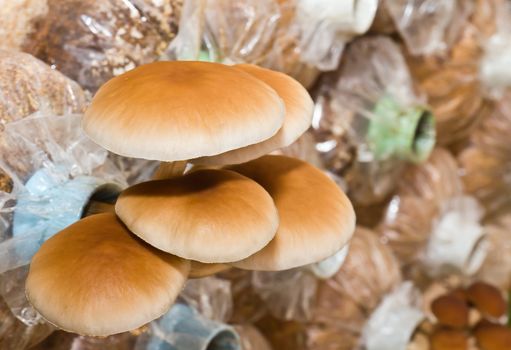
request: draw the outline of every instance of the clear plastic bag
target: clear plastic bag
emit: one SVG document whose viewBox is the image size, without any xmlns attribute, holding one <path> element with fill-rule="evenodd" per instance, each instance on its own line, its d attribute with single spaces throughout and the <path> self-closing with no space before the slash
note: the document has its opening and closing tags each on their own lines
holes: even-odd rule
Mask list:
<svg viewBox="0 0 511 350">
<path fill-rule="evenodd" d="M 33 18 L 30 23 L 34 29 L 23 41 L 21 48 L 46 62 L 73 79 L 89 90 L 94 91 L 108 79 L 138 65 L 156 60 L 174 37 L 177 31 L 182 0 L 164 0 L 155 2 L 150 0 L 46 0 L 48 10 L 45 14 Z"/>
<path fill-rule="evenodd" d="M 395 288 L 391 293 L 387 294 L 379 305 L 372 313 L 364 327 L 362 338 L 364 349 L 371 350 L 406 350 L 414 331 L 420 323 L 425 317 L 421 306 L 422 301 L 420 292 L 408 281 Z"/>
<path fill-rule="evenodd" d="M 258 295 L 265 303 L 268 310 L 276 318 L 284 320 L 305 321 L 309 319 L 311 315 L 311 306 L 316 293 L 317 283 L 317 279 L 307 268 L 298 268 L 289 270 L 277 272 L 267 272 L 255 271 L 252 275 L 252 284 L 255 291 Z"/>
<path fill-rule="evenodd" d="M 473 5 L 471 0 L 385 0 L 383 3 L 388 14 L 393 20 L 395 27 L 404 40 L 408 49 L 413 55 L 436 54 L 445 52 L 453 43 L 457 38 L 467 18 L 472 12 Z"/>
<path fill-rule="evenodd" d="M 241 345 L 241 350 L 272 350 L 271 345 L 261 332 L 255 327 L 251 325 L 247 324 L 245 325 L 239 325 L 234 327 L 240 337 Z"/>
<path fill-rule="evenodd" d="M 35 347 L 31 347 L 30 350 L 133 350 L 134 344 L 136 340 L 136 332 L 128 332 L 106 337 L 91 337 L 78 335 L 73 333 L 69 333 L 62 331 L 56 331 L 46 339 Z"/>
<path fill-rule="evenodd" d="M 36 112 L 59 115 L 84 112 L 87 102 L 87 96 L 77 83 L 67 78 L 62 74 L 52 69 L 43 62 L 30 55 L 25 53 L 0 49 L 0 105 L 0 121 L 2 125 L 21 119 Z"/>
<path fill-rule="evenodd" d="M 12 179 L 13 187 L 11 192 L 0 191 L 0 279 L 2 280 L 0 292 L 14 314 L 29 327 L 43 322 L 40 316 L 29 304 L 25 297 L 24 284 L 28 269 L 27 265 L 44 240 L 78 219 L 85 214 L 89 200 L 112 202 L 126 182 L 122 174 L 107 158 L 107 151 L 94 144 L 82 131 L 80 127 L 81 115 L 47 116 L 36 113 L 29 117 L 7 124 L 2 134 L 0 149 L 2 156 L 0 160 L 0 167 Z"/>
<path fill-rule="evenodd" d="M 275 154 L 279 154 L 300 159 L 305 161 L 323 170 L 325 167 L 319 153 L 316 149 L 315 139 L 310 130 L 308 130 L 298 138 L 295 142 L 288 146 L 279 150 L 272 152 Z"/>
<path fill-rule="evenodd" d="M 54 115 L 60 115 L 84 112 L 88 98 L 87 94 L 81 89 L 79 85 L 51 68 L 41 61 L 28 54 L 0 49 L 0 97 L 0 127 L 2 128 L 8 123 L 19 120 L 36 112 Z M 0 168 L 0 190 L 8 192 L 12 189 L 12 181 L 4 171 Z M 4 145 L 5 141 L 0 136 L 0 145 Z"/>
<path fill-rule="evenodd" d="M 232 314 L 229 320 L 229 323 L 234 324 L 254 323 L 260 320 L 268 310 L 265 303 L 256 292 L 252 282 L 253 271 L 235 269 L 231 269 L 224 272 L 219 273 L 217 277 L 230 282 L 233 305 Z"/>
<path fill-rule="evenodd" d="M 393 191 L 400 173 L 405 164 L 412 162 L 421 162 L 427 158 L 435 142 L 434 117 L 424 106 L 420 97 L 415 94 L 409 72 L 400 49 L 391 39 L 380 36 L 359 38 L 351 43 L 346 51 L 340 68 L 337 72 L 326 75 L 319 88 L 312 128 L 316 141 L 316 148 L 320 153 L 327 169 L 346 180 L 350 197 L 356 203 L 367 205 L 381 201 Z"/>
<path fill-rule="evenodd" d="M 357 343 L 368 316 L 378 305 L 384 296 L 395 288 L 401 282 L 401 274 L 398 262 L 388 247 L 380 242 L 375 232 L 358 226 L 351 243 L 350 249 L 343 266 L 332 278 L 316 282 L 315 293 L 307 306 L 309 316 L 307 320 L 300 322 L 293 320 L 287 321 L 271 316 L 262 319 L 259 323 L 275 348 L 282 349 L 305 349 L 309 350 L 324 349 L 353 349 Z M 276 303 L 268 304 L 271 313 L 281 306 Z M 297 294 L 289 286 L 285 294 Z M 274 283 L 274 288 L 279 288 L 279 284 Z M 294 290 L 302 285 L 295 285 Z M 286 302 L 280 301 L 285 306 Z"/>
<path fill-rule="evenodd" d="M 310 87 L 318 74 L 319 70 L 332 70 L 336 68 L 345 45 L 353 36 L 363 33 L 369 28 L 377 8 L 377 1 L 373 0 L 339 2 L 327 0 L 318 1 L 298 0 L 286 0 L 282 1 L 272 0 L 255 1 L 245 0 L 190 0 L 185 2 L 179 36 L 171 45 L 167 53 L 168 58 L 189 59 L 204 59 L 223 62 L 252 63 L 284 72 L 296 78 L 306 87 Z"/>
<path fill-rule="evenodd" d="M 480 66 L 480 78 L 486 89 L 490 97 L 494 99 L 499 99 L 511 85 L 511 75 L 509 72 L 508 65 L 511 59 L 511 4 L 503 0 L 493 0 L 488 2 L 493 5 L 495 21 L 495 30 L 490 33 L 485 33 L 485 40 L 483 44 L 484 53 Z"/>
<path fill-rule="evenodd" d="M 40 323 L 28 326 L 15 317 L 12 313 L 9 307 L 5 302 L 1 296 L 0 299 L 0 348 L 8 350 L 12 349 L 21 350 L 34 346 L 45 338 L 54 331 L 54 327 L 46 323 Z"/>
<path fill-rule="evenodd" d="M 480 68 L 484 42 L 487 35 L 493 31 L 495 14 L 495 9 L 492 1 L 477 1 L 471 17 L 464 22 L 454 42 L 449 47 L 442 56 L 431 54 L 415 57 L 411 54 L 407 58 L 412 74 L 419 87 L 427 96 L 428 101 L 437 119 L 437 138 L 440 145 L 449 145 L 463 141 L 477 126 L 479 122 L 489 110 L 489 104 L 486 100 L 484 90 L 480 82 Z M 461 14 L 455 18 L 464 18 Z M 470 2 L 464 0 L 464 5 Z"/>
<path fill-rule="evenodd" d="M 180 303 L 176 303 L 161 317 L 148 325 L 149 329 L 137 338 L 134 350 L 178 350 L 182 349 L 193 350 L 242 350 L 240 342 L 239 336 L 234 328 L 226 324 L 208 319 L 187 304 Z"/>
<path fill-rule="evenodd" d="M 383 296 L 394 288 L 401 280 L 401 273 L 399 269 L 399 265 L 394 255 L 389 248 L 380 241 L 376 233 L 368 229 L 358 227 L 350 244 L 350 250 L 342 268 L 337 273 L 337 274 L 325 283 L 332 285 L 335 290 L 342 295 L 346 295 L 353 299 L 366 313 L 372 310 L 380 301 Z"/>
<path fill-rule="evenodd" d="M 475 198 L 465 195 L 459 195 L 448 199 L 441 205 L 439 215 L 434 220 L 432 230 L 423 256 L 421 260 L 429 276 L 436 277 L 447 276 L 451 274 L 470 276 L 475 274 L 481 266 L 488 252 L 488 248 L 484 231 L 481 221 L 484 214 L 484 210 Z"/>
<path fill-rule="evenodd" d="M 416 165 L 404 172 L 400 179 L 398 189 L 388 205 L 382 222 L 379 226 L 378 230 L 382 237 L 390 246 L 402 263 L 409 263 L 417 259 L 424 251 L 433 228 L 434 221 L 440 214 L 442 205 L 451 198 L 462 194 L 462 183 L 458 173 L 458 168 L 455 158 L 446 150 L 437 147 L 433 152 L 428 161 L 421 165 Z"/>
<path fill-rule="evenodd" d="M 231 318 L 232 314 L 233 302 L 231 290 L 231 283 L 227 280 L 226 280 L 211 276 L 210 277 L 188 280 L 180 296 L 188 304 L 193 307 L 205 317 L 209 319 L 222 322 L 226 322 Z"/>
<path fill-rule="evenodd" d="M 6 49 L 14 51 L 19 51 L 27 37 L 35 30 L 33 20 L 38 17 L 46 15 L 48 11 L 48 6 L 46 0 L 12 0 L 2 2 L 2 6 L 0 9 L 0 36 L 2 39 L 0 42 L 0 49 Z"/>
<path fill-rule="evenodd" d="M 458 160 L 462 168 L 462 178 L 466 191 L 477 198 L 484 206 L 488 215 L 492 215 L 510 203 L 511 183 L 510 173 L 511 169 L 511 147 L 509 141 L 509 134 L 511 130 L 511 92 L 507 92 L 494 106 L 489 114 L 481 123 L 480 127 L 471 134 L 468 146 L 458 154 Z"/>
<path fill-rule="evenodd" d="M 511 286 L 511 215 L 507 214 L 492 220 L 485 226 L 485 231 L 489 247 L 491 253 L 487 255 L 485 260 L 480 270 L 476 276 L 480 279 L 486 281 L 504 290 L 510 290 Z"/>
</svg>

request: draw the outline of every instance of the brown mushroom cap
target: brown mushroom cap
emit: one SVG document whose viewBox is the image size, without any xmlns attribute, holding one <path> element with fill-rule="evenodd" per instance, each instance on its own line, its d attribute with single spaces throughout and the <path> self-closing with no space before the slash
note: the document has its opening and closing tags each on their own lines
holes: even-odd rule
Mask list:
<svg viewBox="0 0 511 350">
<path fill-rule="evenodd" d="M 455 296 L 451 295 L 443 295 L 434 300 L 431 306 L 432 311 L 435 316 L 440 324 L 453 327 L 460 328 L 464 327 L 468 324 L 469 310 L 468 306 L 466 303 Z"/>
<path fill-rule="evenodd" d="M 151 181 L 135 185 L 122 192 L 116 203 L 116 213 L 131 231 L 148 243 L 162 250 L 180 257 L 205 263 L 223 263 L 241 260 L 257 252 L 269 243 L 275 235 L 279 224 L 279 216 L 273 200 L 263 187 L 254 181 L 233 171 L 209 169 L 201 169 L 173 179 Z"/>
<path fill-rule="evenodd" d="M 105 336 L 135 329 L 164 314 L 174 301 L 184 284 L 190 268 L 189 262 L 158 250 L 145 243 L 129 232 L 114 214 L 106 213 L 87 217 L 68 227 L 45 242 L 33 258 L 26 284 L 26 294 L 34 308 L 39 311 L 46 320 L 64 330 L 86 335 Z"/>
<path fill-rule="evenodd" d="M 443 328 L 437 328 L 432 334 L 430 338 L 431 350 L 468 350 L 468 336 L 462 330 Z"/>
<path fill-rule="evenodd" d="M 272 137 L 264 141 L 214 156 L 210 157 L 203 157 L 193 160 L 194 164 L 211 165 L 240 164 L 262 156 L 280 148 L 286 147 L 292 143 L 310 127 L 313 111 L 313 101 L 305 88 L 299 83 L 288 75 L 249 64 L 239 64 L 234 67 L 243 71 L 251 75 L 267 84 L 276 91 L 283 100 L 286 108 L 284 123 L 281 129 Z"/>
<path fill-rule="evenodd" d="M 110 80 L 101 87 L 95 96 L 83 119 L 83 127 L 86 132 L 96 143 L 113 152 L 124 156 L 165 161 L 176 161 L 214 155 L 263 141 L 273 136 L 283 125 L 285 109 L 283 102 L 274 90 L 260 80 L 238 69 L 217 63 L 182 61 L 165 61 L 143 65 Z"/>
<path fill-rule="evenodd" d="M 253 270 L 283 270 L 316 262 L 331 256 L 339 250 L 350 240 L 355 228 L 355 213 L 349 200 L 339 187 L 326 175 L 322 171 L 303 161 L 285 156 L 269 155 L 250 162 L 229 167 L 233 170 L 254 180 L 266 189 L 273 199 L 279 212 L 280 222 L 275 238 L 263 249 L 243 260 L 230 264 L 239 268 Z"/>
<path fill-rule="evenodd" d="M 507 304 L 501 292 L 496 287 L 484 282 L 474 282 L 466 291 L 468 300 L 475 305 L 475 306 L 482 314 L 497 318 L 503 316 L 507 310 Z"/>
<path fill-rule="evenodd" d="M 511 329 L 503 325 L 494 324 L 490 324 L 486 323 L 481 325 L 477 327 L 474 331 L 478 345 L 480 346 L 481 350 L 511 350 Z"/>
</svg>

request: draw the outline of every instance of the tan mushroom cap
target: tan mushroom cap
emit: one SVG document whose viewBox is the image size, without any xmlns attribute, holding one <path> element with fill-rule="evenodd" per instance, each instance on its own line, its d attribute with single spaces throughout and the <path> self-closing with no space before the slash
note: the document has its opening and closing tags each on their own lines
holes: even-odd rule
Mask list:
<svg viewBox="0 0 511 350">
<path fill-rule="evenodd" d="M 275 235 L 279 222 L 277 210 L 270 195 L 260 185 L 248 178 L 231 171 L 224 170 L 205 169 L 192 172 L 178 178 L 151 181 L 135 185 L 122 192 L 116 203 L 116 213 L 131 231 L 150 244 L 162 250 L 184 258 L 205 263 L 220 263 L 231 262 L 243 259 L 262 249 Z"/>
<path fill-rule="evenodd" d="M 262 250 L 243 260 L 230 264 L 243 269 L 272 271 L 283 270 L 316 262 L 331 256 L 339 250 L 350 240 L 355 228 L 355 213 L 349 200 L 337 185 L 326 175 L 322 171 L 303 161 L 285 156 L 269 155 L 250 162 L 229 167 L 233 170 L 254 180 L 263 186 L 272 197 L 279 212 L 280 224 L 274 239 Z"/>
<path fill-rule="evenodd" d="M 286 108 L 284 123 L 281 129 L 272 137 L 264 141 L 220 154 L 216 156 L 208 157 L 203 157 L 193 160 L 193 163 L 205 165 L 219 165 L 243 163 L 262 156 L 280 148 L 286 147 L 292 143 L 310 127 L 313 113 L 313 102 L 307 91 L 301 84 L 291 77 L 285 74 L 253 65 L 249 64 L 239 64 L 234 67 L 247 73 L 264 82 L 274 89 L 283 100 Z"/>
<path fill-rule="evenodd" d="M 214 155 L 263 141 L 274 135 L 283 125 L 285 109 L 283 102 L 274 90 L 258 79 L 235 68 L 217 63 L 181 61 L 147 63 L 110 80 L 101 87 L 95 96 L 83 119 L 83 127 L 88 135 L 97 143 L 110 151 L 124 156 L 165 161 L 176 161 Z"/>
<path fill-rule="evenodd" d="M 85 335 L 105 336 L 135 329 L 159 317 L 167 311 L 183 287 L 190 268 L 190 262 L 162 252 L 148 245 L 130 233 L 114 214 L 107 213 L 94 215 L 83 219 L 63 230 L 45 242 L 33 258 L 26 284 L 26 294 L 33 306 L 51 323 L 65 330 Z"/>
</svg>

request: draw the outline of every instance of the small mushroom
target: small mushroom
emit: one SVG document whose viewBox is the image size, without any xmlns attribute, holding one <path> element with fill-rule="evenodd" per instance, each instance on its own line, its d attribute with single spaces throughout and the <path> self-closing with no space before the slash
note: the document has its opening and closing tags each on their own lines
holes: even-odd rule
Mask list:
<svg viewBox="0 0 511 350">
<path fill-rule="evenodd" d="M 322 171 L 303 161 L 285 156 L 268 155 L 247 163 L 233 166 L 229 168 L 256 181 L 265 188 L 273 199 L 279 213 L 280 221 L 278 229 L 274 239 L 263 249 L 247 258 L 230 265 L 243 269 L 272 271 L 284 270 L 320 261 L 332 255 L 341 249 L 352 237 L 355 227 L 355 213 L 349 200 L 339 187 Z"/>
<path fill-rule="evenodd" d="M 233 171 L 209 169 L 203 169 L 191 172 L 183 176 L 164 180 L 155 180 L 135 185 L 122 192 L 117 201 L 115 209 L 118 216 L 132 232 L 156 248 L 180 257 L 205 263 L 219 263 L 234 262 L 248 257 L 266 246 L 274 237 L 279 224 L 279 216 L 273 200 L 263 187 L 254 181 Z"/>
<path fill-rule="evenodd" d="M 504 315 L 507 310 L 507 304 L 501 292 L 496 287 L 484 282 L 475 282 L 466 291 L 468 300 L 484 315 L 490 316 L 494 318 L 498 318 Z"/>
<path fill-rule="evenodd" d="M 236 164 L 249 161 L 279 149 L 290 145 L 310 127 L 313 111 L 313 101 L 305 88 L 299 83 L 288 75 L 249 64 L 240 64 L 233 66 L 251 75 L 267 84 L 276 91 L 283 100 L 286 109 L 284 123 L 281 129 L 273 136 L 267 140 L 244 147 L 232 150 L 215 156 L 198 158 L 192 161 L 194 164 L 209 165 L 219 165 Z"/>
<path fill-rule="evenodd" d="M 443 295 L 434 300 L 431 307 L 433 313 L 438 320 L 439 323 L 443 325 L 457 328 L 461 328 L 465 327 L 468 323 L 469 314 L 469 310 L 468 305 L 457 297 L 452 295 Z"/>
<path fill-rule="evenodd" d="M 468 350 L 468 336 L 462 330 L 445 328 L 437 328 L 433 333 L 430 338 L 431 350 Z"/>
<path fill-rule="evenodd" d="M 135 329 L 140 327 L 165 313 L 182 289 L 190 268 L 189 262 L 158 250 L 140 240 L 130 233 L 113 213 L 91 215 L 67 227 L 45 242 L 33 258 L 26 283 L 26 295 L 33 306 L 46 320 L 62 329 L 84 335 L 105 336 Z"/>
<path fill-rule="evenodd" d="M 460 288 L 455 288 L 457 289 L 452 290 L 449 294 L 461 300 L 466 302 L 468 299 L 467 293 L 464 289 Z"/>
<path fill-rule="evenodd" d="M 482 350 L 507 350 L 511 349 L 511 329 L 503 325 L 496 324 L 484 323 L 477 326 L 474 332 L 477 342 L 481 349 Z"/>
<path fill-rule="evenodd" d="M 92 140 L 112 152 L 123 156 L 168 162 L 161 165 L 155 178 L 165 178 L 182 171 L 187 160 L 204 156 L 210 156 L 264 141 L 277 133 L 284 123 L 285 106 L 278 94 L 267 84 L 242 70 L 216 63 L 183 61 L 168 61 L 146 64 L 111 79 L 98 90 L 84 116 L 82 126 Z M 176 165 L 171 162 L 182 161 Z"/>
</svg>

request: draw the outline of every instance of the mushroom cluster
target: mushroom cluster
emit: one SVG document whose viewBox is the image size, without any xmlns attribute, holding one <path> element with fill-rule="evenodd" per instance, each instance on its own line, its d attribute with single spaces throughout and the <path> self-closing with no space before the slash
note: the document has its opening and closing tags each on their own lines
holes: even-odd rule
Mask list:
<svg viewBox="0 0 511 350">
<path fill-rule="evenodd" d="M 465 288 L 458 288 L 437 296 L 428 307 L 434 317 L 434 323 L 425 322 L 414 338 L 415 348 L 421 348 L 420 343 L 429 343 L 429 348 L 433 350 L 500 350 L 511 349 L 511 329 L 504 324 L 508 304 L 499 289 L 488 283 L 478 281 Z"/>
<path fill-rule="evenodd" d="M 83 128 L 92 140 L 112 152 L 124 156 L 162 161 L 153 180 L 135 185 L 122 192 L 115 205 L 115 213 L 100 213 L 85 218 L 61 231 L 44 243 L 32 261 L 26 284 L 26 296 L 46 320 L 62 329 L 86 335 L 104 336 L 138 328 L 168 311 L 188 277 L 201 277 L 231 267 L 249 270 L 278 271 L 317 262 L 334 254 L 345 246 L 354 232 L 355 215 L 349 199 L 325 173 L 304 161 L 284 156 L 266 154 L 291 144 L 311 125 L 313 103 L 306 90 L 295 80 L 284 74 L 250 65 L 228 66 L 216 63 L 175 61 L 146 64 L 112 79 L 99 89 L 82 121 Z"/>
</svg>

